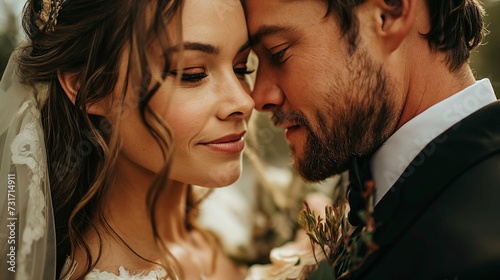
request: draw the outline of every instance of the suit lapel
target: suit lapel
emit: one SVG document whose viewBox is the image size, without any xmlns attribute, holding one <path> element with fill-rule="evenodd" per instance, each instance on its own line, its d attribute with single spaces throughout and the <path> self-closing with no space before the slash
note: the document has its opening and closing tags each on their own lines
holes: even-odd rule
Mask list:
<svg viewBox="0 0 500 280">
<path fill-rule="evenodd" d="M 446 187 L 470 166 L 494 152 L 500 150 L 500 100 L 483 108 L 464 119 L 434 139 L 419 153 L 406 169 L 403 174 L 377 205 L 375 209 L 374 217 L 377 223 L 377 229 L 373 240 L 382 248 L 368 259 L 356 275 L 358 275 L 376 263 L 377 259 L 383 255 L 390 247 L 421 215 Z"/>
</svg>

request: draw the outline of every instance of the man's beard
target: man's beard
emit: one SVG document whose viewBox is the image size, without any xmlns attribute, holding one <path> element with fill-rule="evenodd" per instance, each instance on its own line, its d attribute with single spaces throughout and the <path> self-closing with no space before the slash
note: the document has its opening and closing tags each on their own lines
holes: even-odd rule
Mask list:
<svg viewBox="0 0 500 280">
<path fill-rule="evenodd" d="M 340 84 L 352 86 L 348 88 L 332 87 L 333 92 L 345 94 L 338 100 L 329 101 L 330 109 L 322 111 L 317 109 L 315 119 L 317 123 L 315 130 L 301 112 L 282 112 L 279 108 L 274 111 L 273 120 L 275 124 L 290 122 L 304 127 L 307 131 L 307 137 L 302 157 L 297 157 L 294 165 L 301 176 L 307 181 L 314 182 L 321 181 L 347 170 L 349 166 L 349 160 L 353 157 L 370 157 L 392 133 L 395 129 L 398 119 L 398 114 L 393 101 L 394 95 L 381 65 L 376 66 L 361 49 L 351 56 L 353 65 L 360 67 L 349 75 L 350 80 Z M 295 147 L 291 146 L 292 152 L 296 154 Z M 330 100 L 335 94 L 329 94 Z"/>
</svg>

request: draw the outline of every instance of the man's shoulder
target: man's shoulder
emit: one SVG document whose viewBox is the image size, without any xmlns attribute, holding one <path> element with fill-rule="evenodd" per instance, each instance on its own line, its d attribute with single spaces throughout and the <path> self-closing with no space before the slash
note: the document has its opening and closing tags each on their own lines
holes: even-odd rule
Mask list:
<svg viewBox="0 0 500 280">
<path fill-rule="evenodd" d="M 500 150 L 500 101 L 496 101 L 478 110 L 460 121 L 433 139 L 430 143 L 425 146 L 409 165 L 401 177 L 395 185 L 396 189 L 399 185 L 412 185 L 413 180 L 418 186 L 427 183 L 431 184 L 437 179 L 448 178 L 448 181 L 460 175 L 463 171 L 467 170 L 472 166 L 477 163 Z"/>
<path fill-rule="evenodd" d="M 447 188 L 434 199 L 410 226 L 372 256 L 359 279 L 453 279 L 500 278 L 500 223 L 496 222 L 500 207 L 498 200 L 500 196 L 500 153 L 496 153 L 478 162 L 448 184 Z"/>
<path fill-rule="evenodd" d="M 382 226 L 375 235 L 381 243 L 381 250 L 372 257 L 367 266 L 363 268 L 362 279 L 417 279 L 461 279 L 500 275 L 500 248 L 500 223 L 495 222 L 500 211 L 498 200 L 500 196 L 500 102 L 494 102 L 466 118 L 431 142 L 421 153 L 422 157 L 415 157 L 413 173 L 403 181 L 398 182 L 376 208 L 375 214 Z"/>
</svg>

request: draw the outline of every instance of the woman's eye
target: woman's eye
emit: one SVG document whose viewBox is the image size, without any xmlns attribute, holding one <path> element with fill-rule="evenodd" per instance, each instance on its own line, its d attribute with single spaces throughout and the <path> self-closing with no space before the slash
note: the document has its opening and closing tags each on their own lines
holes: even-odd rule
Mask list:
<svg viewBox="0 0 500 280">
<path fill-rule="evenodd" d="M 203 79 L 208 76 L 205 72 L 199 72 L 197 73 L 182 73 L 181 80 L 182 82 L 195 83 L 199 82 Z M 170 74 L 177 77 L 178 73 L 179 72 L 175 71 L 170 71 Z"/>
<path fill-rule="evenodd" d="M 246 67 L 242 67 L 240 68 L 236 68 L 235 67 L 234 72 L 239 79 L 244 79 L 245 75 L 250 74 L 251 74 L 256 70 L 248 70 L 248 68 Z"/>
<path fill-rule="evenodd" d="M 202 72 L 203 73 L 198 73 L 190 74 L 184 73 L 182 74 L 181 81 L 186 82 L 198 82 L 202 80 L 204 78 L 208 76 L 207 74 Z"/>
</svg>

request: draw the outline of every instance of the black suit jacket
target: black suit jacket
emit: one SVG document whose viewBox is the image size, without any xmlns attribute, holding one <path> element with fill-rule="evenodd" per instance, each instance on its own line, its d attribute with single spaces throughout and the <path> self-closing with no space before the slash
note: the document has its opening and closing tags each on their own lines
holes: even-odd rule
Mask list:
<svg viewBox="0 0 500 280">
<path fill-rule="evenodd" d="M 483 108 L 464 119 L 429 143 L 412 162 L 395 184 L 376 206 L 374 216 L 379 225 L 375 233 L 374 239 L 380 246 L 380 250 L 370 256 L 353 276 L 357 279 L 500 279 L 500 102 L 498 101 Z"/>
</svg>

